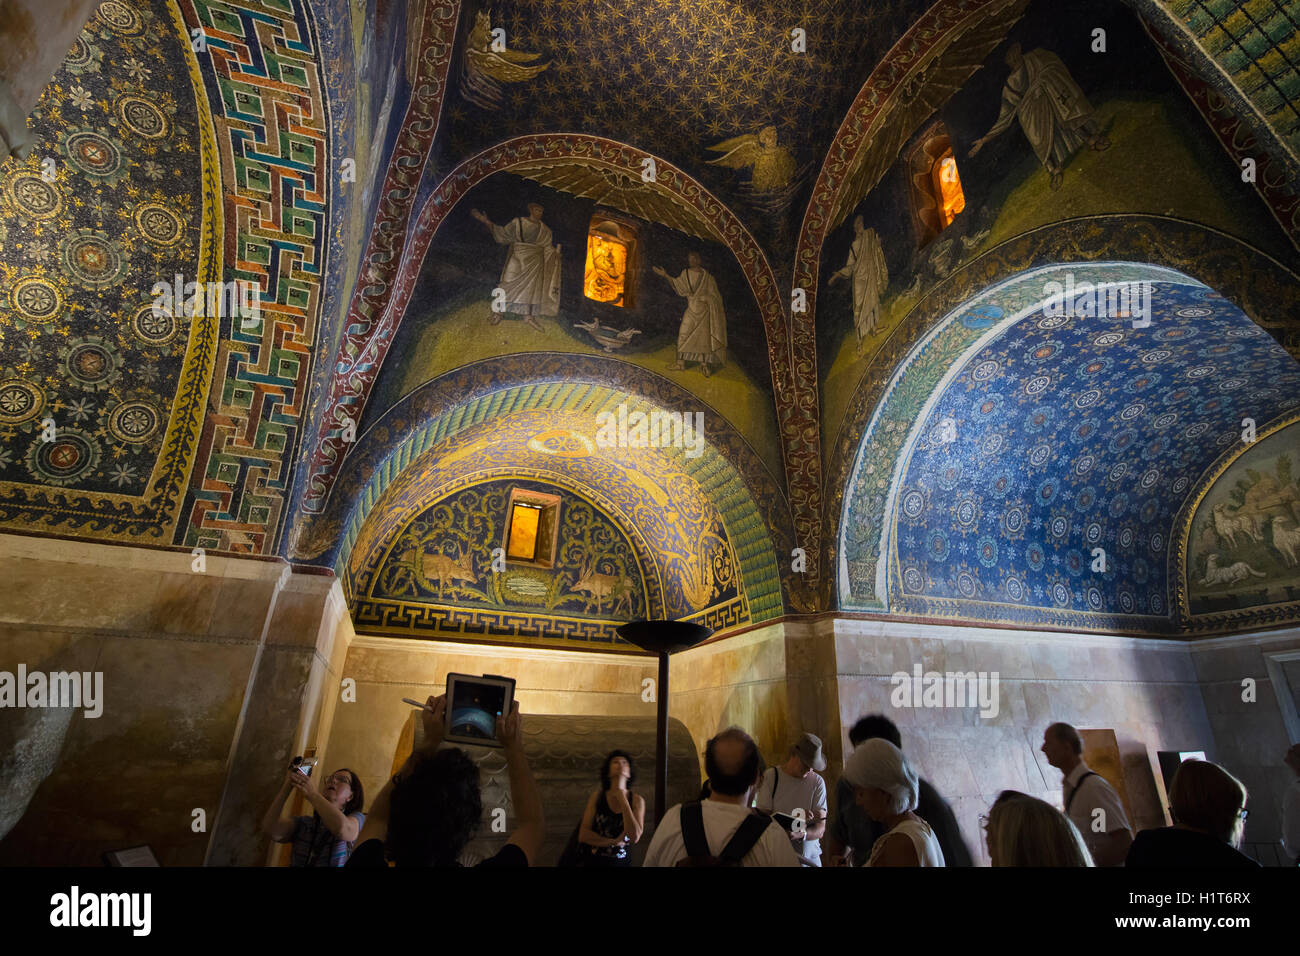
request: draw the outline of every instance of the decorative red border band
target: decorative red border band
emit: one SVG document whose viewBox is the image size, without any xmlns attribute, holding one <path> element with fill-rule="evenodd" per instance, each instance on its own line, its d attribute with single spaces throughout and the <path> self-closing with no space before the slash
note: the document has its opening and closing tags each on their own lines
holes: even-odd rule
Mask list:
<svg viewBox="0 0 1300 956">
<path fill-rule="evenodd" d="M 405 310 L 435 232 L 462 197 L 489 176 L 543 160 L 554 163 L 575 162 L 597 163 L 639 181 L 646 152 L 606 138 L 574 133 L 521 136 L 496 145 L 461 163 L 441 182 L 420 211 L 395 278 L 387 306 L 377 320 L 362 327 L 350 327 L 344 341 L 329 404 L 324 413 L 321 439 L 313 462 L 304 509 L 322 511 L 338 472 L 344 452 L 341 434 L 347 417 L 357 422 Z M 792 510 L 799 541 L 815 542 L 820 520 L 820 474 L 815 387 L 796 392 L 791 364 L 786 311 L 774 273 L 761 247 L 733 212 L 693 178 L 665 160 L 655 156 L 658 172 L 654 187 L 671 193 L 677 200 L 693 208 L 713 228 L 740 264 L 757 302 L 765 330 Z M 791 395 L 804 401 L 789 401 Z"/>
<path fill-rule="evenodd" d="M 342 459 L 340 437 L 343 426 L 339 413 L 346 406 L 355 407 L 358 417 L 378 367 L 366 368 L 364 355 L 377 329 L 392 307 L 397 275 L 406 260 L 402 254 L 418 189 L 438 126 L 446 89 L 460 7 L 458 0 L 428 0 L 420 24 L 420 56 L 410 101 L 386 171 L 376 217 L 361 264 L 361 269 L 327 387 L 327 396 L 316 426 L 317 439 L 308 464 L 309 478 L 300 510 L 319 512 Z M 357 390 L 362 381 L 368 383 L 362 391 Z"/>
</svg>

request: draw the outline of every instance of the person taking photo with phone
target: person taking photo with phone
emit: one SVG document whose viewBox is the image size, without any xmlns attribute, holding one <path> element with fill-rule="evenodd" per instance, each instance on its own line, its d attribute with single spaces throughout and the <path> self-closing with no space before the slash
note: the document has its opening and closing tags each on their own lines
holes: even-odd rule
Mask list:
<svg viewBox="0 0 1300 956">
<path fill-rule="evenodd" d="M 261 831 L 275 843 L 292 843 L 291 867 L 343 867 L 365 823 L 363 787 L 359 778 L 349 769 L 343 767 L 326 778 L 319 790 L 312 781 L 309 768 L 305 771 L 295 764 L 288 768 L 282 786 L 263 818 Z M 313 807 L 313 814 L 280 819 L 286 800 L 294 789 Z"/>
</svg>

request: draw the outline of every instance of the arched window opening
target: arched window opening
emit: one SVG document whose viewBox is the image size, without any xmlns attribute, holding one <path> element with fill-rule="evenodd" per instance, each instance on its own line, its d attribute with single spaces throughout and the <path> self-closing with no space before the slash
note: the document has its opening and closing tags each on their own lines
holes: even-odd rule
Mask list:
<svg viewBox="0 0 1300 956">
<path fill-rule="evenodd" d="M 511 492 L 507 513 L 508 517 L 504 545 L 507 561 L 549 568 L 554 567 L 558 538 L 557 533 L 559 521 L 561 500 L 559 496 L 515 488 Z"/>
<path fill-rule="evenodd" d="M 634 305 L 635 281 L 635 265 L 637 234 L 635 225 L 598 210 L 589 226 L 584 274 L 584 295 L 590 300 L 617 307 L 628 308 Z"/>
<path fill-rule="evenodd" d="M 934 189 L 941 228 L 946 228 L 965 207 L 964 195 L 953 151 L 950 147 L 934 164 L 932 173 L 934 180 Z"/>
<path fill-rule="evenodd" d="M 965 199 L 955 156 L 946 127 L 940 122 L 935 124 L 919 137 L 907 157 L 909 186 L 914 223 L 917 230 L 919 248 L 924 248 L 949 226 L 965 208 Z"/>
</svg>

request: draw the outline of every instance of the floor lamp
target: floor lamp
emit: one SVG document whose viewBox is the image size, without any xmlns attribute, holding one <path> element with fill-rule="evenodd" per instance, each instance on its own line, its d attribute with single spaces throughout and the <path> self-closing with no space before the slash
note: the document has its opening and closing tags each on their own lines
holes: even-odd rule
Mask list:
<svg viewBox="0 0 1300 956">
<path fill-rule="evenodd" d="M 621 625 L 616 630 L 619 636 L 630 643 L 658 655 L 656 754 L 656 771 L 654 821 L 657 826 L 665 811 L 667 766 L 668 762 L 668 707 L 669 655 L 695 646 L 713 633 L 712 628 L 689 622 L 665 620 L 638 620 Z"/>
</svg>

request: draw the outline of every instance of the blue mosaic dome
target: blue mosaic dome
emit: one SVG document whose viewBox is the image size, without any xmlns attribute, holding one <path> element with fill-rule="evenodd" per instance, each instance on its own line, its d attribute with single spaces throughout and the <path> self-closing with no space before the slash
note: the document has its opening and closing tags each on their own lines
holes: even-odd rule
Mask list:
<svg viewBox="0 0 1300 956">
<path fill-rule="evenodd" d="M 1176 517 L 1201 477 L 1221 455 L 1242 444 L 1243 418 L 1263 427 L 1300 405 L 1300 364 L 1238 308 L 1198 282 L 1152 281 L 1150 321 L 1031 310 L 1019 320 L 1008 320 L 967 351 L 930 395 L 894 469 L 892 509 L 885 518 L 893 540 L 886 557 L 889 611 L 1101 629 L 1167 629 L 1172 608 L 1171 551 Z M 868 447 L 858 462 L 859 473 L 872 457 Z"/>
</svg>

